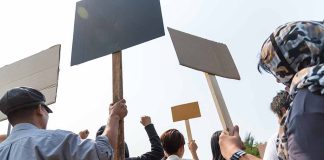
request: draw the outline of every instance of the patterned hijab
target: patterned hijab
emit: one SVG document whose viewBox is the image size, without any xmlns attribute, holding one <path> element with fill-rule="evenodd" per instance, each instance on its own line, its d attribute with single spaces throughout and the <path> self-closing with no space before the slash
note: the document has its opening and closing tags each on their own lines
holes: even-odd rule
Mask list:
<svg viewBox="0 0 324 160">
<path fill-rule="evenodd" d="M 296 22 L 291 22 L 280 26 L 267 38 L 262 47 L 261 52 L 259 67 L 272 74 L 276 77 L 278 81 L 290 87 L 290 94 L 293 96 L 297 88 L 301 88 L 308 87 L 313 92 L 318 92 L 324 94 L 324 84 L 323 71 L 324 67 L 320 64 L 324 63 L 324 26 L 323 22 L 311 21 L 298 21 Z"/>
</svg>

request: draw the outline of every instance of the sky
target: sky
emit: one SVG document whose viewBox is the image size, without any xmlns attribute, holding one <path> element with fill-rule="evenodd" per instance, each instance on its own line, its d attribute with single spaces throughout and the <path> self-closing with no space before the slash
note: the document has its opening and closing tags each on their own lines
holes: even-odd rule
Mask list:
<svg viewBox="0 0 324 160">
<path fill-rule="evenodd" d="M 265 73 L 261 75 L 257 70 L 258 55 L 263 42 L 276 27 L 287 22 L 301 20 L 323 20 L 323 9 L 324 1 L 318 0 L 271 0 L 266 1 L 254 0 L 162 0 L 161 4 L 163 20 L 166 35 L 148 42 L 123 50 L 123 70 L 124 98 L 126 99 L 129 113 L 125 119 L 125 140 L 128 145 L 131 156 L 137 156 L 150 150 L 150 145 L 144 129 L 140 122 L 140 116 L 145 115 L 151 116 L 153 122 L 159 135 L 171 128 L 176 128 L 186 136 L 185 122 L 172 122 L 171 107 L 180 104 L 198 101 L 202 117 L 190 120 L 192 135 L 198 145 L 198 155 L 200 159 L 211 159 L 210 138 L 215 131 L 222 129 L 213 100 L 203 73 L 180 65 L 166 27 L 169 27 L 211 40 L 227 44 L 241 77 L 240 81 L 217 77 L 218 82 L 233 122 L 240 126 L 240 135 L 244 138 L 250 131 L 258 142 L 263 142 L 276 132 L 278 126 L 275 115 L 270 111 L 270 104 L 272 99 L 279 90 L 284 89 L 283 85 L 277 84 L 272 76 Z M 112 100 L 112 72 L 111 55 L 100 58 L 72 67 L 70 65 L 75 8 L 75 0 L 35 0 L 23 1 L 12 0 L 8 1 L 0 1 L 1 26 L 0 31 L 0 67 L 30 56 L 57 44 L 62 44 L 61 53 L 60 70 L 56 103 L 50 106 L 54 113 L 50 115 L 47 129 L 65 129 L 76 133 L 87 128 L 90 132 L 89 138 L 93 139 L 100 126 L 106 123 L 108 115 L 108 107 Z M 8 122 L 4 121 L 0 123 L 0 133 L 6 133 Z M 184 158 L 191 158 L 187 146 Z"/>
</svg>

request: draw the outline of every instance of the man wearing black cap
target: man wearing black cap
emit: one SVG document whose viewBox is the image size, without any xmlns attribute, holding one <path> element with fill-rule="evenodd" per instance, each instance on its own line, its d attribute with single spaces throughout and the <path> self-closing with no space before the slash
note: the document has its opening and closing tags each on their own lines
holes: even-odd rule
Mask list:
<svg viewBox="0 0 324 160">
<path fill-rule="evenodd" d="M 113 146 L 117 144 L 117 140 L 119 121 L 127 115 L 127 108 L 124 99 L 110 106 L 109 111 L 110 113 L 106 128 L 102 135 L 97 137 L 95 141 L 87 139 L 82 141 L 78 135 L 68 131 L 58 130 L 45 130 L 48 122 L 48 113 L 52 113 L 52 110 L 45 105 L 45 98 L 43 94 L 35 89 L 24 87 L 19 87 L 7 91 L 0 100 L 0 111 L 6 114 L 10 123 L 13 127 L 12 132 L 5 141 L 0 144 L 0 158 L 8 160 L 33 159 L 72 159 L 78 160 L 82 159 L 101 160 L 105 160 L 112 159 L 113 155 Z"/>
</svg>

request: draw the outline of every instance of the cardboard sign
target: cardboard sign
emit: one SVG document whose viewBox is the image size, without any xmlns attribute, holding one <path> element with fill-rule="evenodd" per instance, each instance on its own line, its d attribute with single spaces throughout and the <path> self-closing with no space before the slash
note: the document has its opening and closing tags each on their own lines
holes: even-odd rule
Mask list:
<svg viewBox="0 0 324 160">
<path fill-rule="evenodd" d="M 169 32 L 179 61 L 181 65 L 194 69 L 208 73 L 214 75 L 221 76 L 227 78 L 235 79 L 239 80 L 240 76 L 229 51 L 225 44 L 215 42 L 182 32 L 168 27 Z"/>
<path fill-rule="evenodd" d="M 228 49 L 226 45 L 208 40 L 202 38 L 169 28 L 168 28 L 172 41 L 178 57 L 178 59 L 181 65 L 204 72 L 215 104 L 216 109 L 224 130 L 232 128 L 233 124 L 229 114 L 215 75 L 220 76 L 227 78 L 235 79 L 239 80 L 240 76 L 234 62 Z"/>
<path fill-rule="evenodd" d="M 159 0 L 84 0 L 76 3 L 76 9 L 73 42 L 72 50 L 71 65 L 75 65 L 119 51 L 159 37 L 165 35 L 163 25 L 161 9 Z"/>
<path fill-rule="evenodd" d="M 201 117 L 199 106 L 198 102 L 193 102 L 191 103 L 184 104 L 176 106 L 175 106 L 171 108 L 173 120 L 173 122 L 184 120 L 188 120 L 194 118 Z"/>
<path fill-rule="evenodd" d="M 55 45 L 55 46 L 31 56 L 6 66 L 0 68 L 0 85 L 0 95 L 1 97 L 9 90 L 15 87 L 22 87 L 22 86 L 34 88 L 39 90 L 45 95 L 46 99 L 46 104 L 49 105 L 56 102 L 56 96 L 58 84 L 59 66 L 60 55 L 60 51 L 61 45 Z M 0 121 L 5 120 L 6 116 L 0 111 Z"/>
</svg>

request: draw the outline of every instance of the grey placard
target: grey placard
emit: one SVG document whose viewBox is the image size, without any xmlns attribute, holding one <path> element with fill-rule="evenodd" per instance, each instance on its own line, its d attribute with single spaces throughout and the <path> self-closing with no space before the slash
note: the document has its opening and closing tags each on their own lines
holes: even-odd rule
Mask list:
<svg viewBox="0 0 324 160">
<path fill-rule="evenodd" d="M 76 3 L 76 9 L 73 42 L 72 50 L 71 65 L 75 65 L 116 52 L 162 36 L 165 34 L 163 25 L 161 9 L 159 0 L 84 0 Z"/>
<path fill-rule="evenodd" d="M 40 52 L 31 56 L 18 61 L 0 68 L 0 75 L 4 75 L 0 77 L 0 98 L 10 89 L 23 86 L 37 89 L 45 95 L 46 99 L 46 104 L 48 105 L 52 104 L 56 102 L 57 89 L 58 85 L 59 68 L 60 56 L 60 51 L 61 45 L 56 45 L 46 50 Z M 6 116 L 0 111 L 0 121 L 5 120 Z"/>
<path fill-rule="evenodd" d="M 212 41 L 173 29 L 168 27 L 169 32 L 179 61 L 181 65 L 211 74 L 233 79 L 240 79 L 240 76 L 230 53 L 226 45 L 221 43 L 219 43 Z"/>
</svg>

